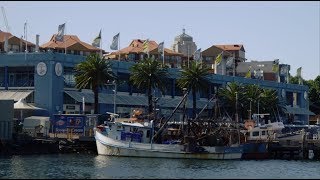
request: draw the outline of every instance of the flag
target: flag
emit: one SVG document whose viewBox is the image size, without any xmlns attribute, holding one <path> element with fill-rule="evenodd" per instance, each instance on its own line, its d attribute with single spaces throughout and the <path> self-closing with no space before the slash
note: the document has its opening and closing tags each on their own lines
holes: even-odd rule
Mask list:
<svg viewBox="0 0 320 180">
<path fill-rule="evenodd" d="M 58 33 L 55 38 L 56 41 L 63 41 L 64 37 L 64 35 L 65 23 L 58 26 Z"/>
<path fill-rule="evenodd" d="M 245 76 L 245 78 L 251 78 L 251 66 L 249 66 L 249 69 Z"/>
<path fill-rule="evenodd" d="M 301 71 L 302 67 L 299 67 L 297 70 L 297 77 L 301 78 Z"/>
<path fill-rule="evenodd" d="M 227 60 L 226 65 L 226 67 L 230 68 L 231 66 L 232 68 L 234 59 L 233 57 L 229 57 Z"/>
<path fill-rule="evenodd" d="M 98 36 L 93 40 L 92 46 L 96 47 L 100 47 L 101 35 L 101 29 L 100 32 Z"/>
<path fill-rule="evenodd" d="M 279 67 L 278 64 L 273 64 L 272 69 L 273 72 L 277 73 L 279 71 Z"/>
<path fill-rule="evenodd" d="M 287 73 L 287 66 L 286 65 L 282 65 L 279 69 L 280 69 L 280 74 L 282 75 L 286 75 Z"/>
<path fill-rule="evenodd" d="M 164 42 L 161 42 L 158 46 L 158 51 L 159 53 L 163 53 L 164 47 Z"/>
<path fill-rule="evenodd" d="M 194 52 L 194 60 L 200 60 L 201 58 L 201 48 L 197 50 Z"/>
<path fill-rule="evenodd" d="M 118 50 L 118 42 L 120 33 L 116 34 L 113 38 L 111 46 L 110 44 L 110 49 L 113 50 Z"/>
<path fill-rule="evenodd" d="M 223 52 L 222 52 L 216 57 L 215 62 L 218 66 L 220 64 L 222 60 L 222 56 Z"/>
<path fill-rule="evenodd" d="M 147 41 L 146 39 L 142 45 L 143 48 L 143 52 L 147 53 L 148 52 L 149 40 L 148 38 Z"/>
</svg>

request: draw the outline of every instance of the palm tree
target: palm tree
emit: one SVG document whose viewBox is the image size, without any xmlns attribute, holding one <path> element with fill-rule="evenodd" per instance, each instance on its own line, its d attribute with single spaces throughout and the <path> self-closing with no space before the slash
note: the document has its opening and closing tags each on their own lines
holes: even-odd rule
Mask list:
<svg viewBox="0 0 320 180">
<path fill-rule="evenodd" d="M 235 115 L 236 111 L 237 95 L 238 93 L 238 99 L 241 99 L 243 98 L 242 88 L 239 84 L 235 82 L 230 82 L 232 83 L 228 83 L 226 87 L 219 89 L 218 94 L 218 96 L 222 103 L 222 106 L 225 107 L 228 112 L 229 113 Z M 239 101 L 241 100 L 237 100 Z"/>
<path fill-rule="evenodd" d="M 94 92 L 94 113 L 97 114 L 98 112 L 98 104 L 99 106 L 98 96 L 99 88 L 101 88 L 105 87 L 108 80 L 115 80 L 116 78 L 115 74 L 112 71 L 110 62 L 105 60 L 105 59 L 100 58 L 99 55 L 95 54 L 90 54 L 92 55 L 87 56 L 86 61 L 84 61 L 76 65 L 75 70 L 76 71 L 75 78 L 76 84 L 76 88 L 80 89 L 89 88 Z"/>
<path fill-rule="evenodd" d="M 276 90 L 268 89 L 262 89 L 261 100 L 261 106 L 259 107 L 263 107 L 261 109 L 266 112 L 273 112 L 273 115 L 276 117 L 280 114 L 276 115 L 275 113 L 275 109 L 279 113 L 283 112 L 283 110 L 285 107 L 285 102 L 283 99 L 279 99 L 277 95 L 277 91 Z"/>
<path fill-rule="evenodd" d="M 278 110 L 278 107 L 280 107 L 280 113 L 284 106 L 284 102 L 279 99 L 277 95 L 277 91 L 269 89 L 263 89 L 256 85 L 239 85 L 235 82 L 231 82 L 226 87 L 222 88 L 218 91 L 219 98 L 223 103 L 222 105 L 227 109 L 230 114 L 235 114 L 236 93 L 238 96 L 238 103 L 242 118 L 247 119 L 248 115 L 247 113 L 250 108 L 250 101 L 251 103 L 251 109 L 253 112 L 257 112 L 257 106 L 259 102 L 259 112 L 263 112 L 272 114 L 272 112 L 275 117 L 275 110 Z"/>
<path fill-rule="evenodd" d="M 178 80 L 177 78 L 178 86 L 181 88 L 187 88 L 187 89 L 192 91 L 193 103 L 193 118 L 197 117 L 196 116 L 196 93 L 201 89 L 205 91 L 208 89 L 208 82 L 206 78 L 206 77 L 209 73 L 209 68 L 204 64 L 200 62 L 194 61 L 190 64 L 190 67 L 186 67 L 182 69 L 181 76 Z"/>
<path fill-rule="evenodd" d="M 151 114 L 153 109 L 152 100 L 152 89 L 158 89 L 163 93 L 165 93 L 166 88 L 165 83 L 165 79 L 169 76 L 168 71 L 166 65 L 164 68 L 159 62 L 159 61 L 152 58 L 146 58 L 140 62 L 130 67 L 131 74 L 129 79 L 131 83 L 139 89 L 141 90 L 145 90 L 147 91 L 148 99 L 148 111 L 149 115 Z"/>
<path fill-rule="evenodd" d="M 242 101 L 243 105 L 244 111 L 245 112 L 249 110 L 252 112 L 257 112 L 258 101 L 260 104 L 261 98 L 262 90 L 259 86 L 254 84 L 249 84 L 251 85 L 246 85 L 242 87 L 243 89 L 243 93 L 242 97 L 243 97 L 241 101 Z M 251 105 L 251 109 L 250 108 Z M 251 118 L 250 116 L 249 118 Z"/>
</svg>

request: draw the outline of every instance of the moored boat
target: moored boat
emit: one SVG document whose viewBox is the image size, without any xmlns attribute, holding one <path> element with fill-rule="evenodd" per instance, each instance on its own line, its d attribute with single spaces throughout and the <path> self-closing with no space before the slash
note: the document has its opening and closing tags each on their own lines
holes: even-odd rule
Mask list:
<svg viewBox="0 0 320 180">
<path fill-rule="evenodd" d="M 153 127 L 153 123 L 143 122 L 144 123 L 125 121 L 116 121 L 114 122 L 109 122 L 103 131 L 99 129 L 95 129 L 95 135 L 98 154 L 102 155 L 119 156 L 142 157 L 167 158 L 176 158 L 199 159 L 240 159 L 242 155 L 242 146 L 199 146 L 192 137 L 185 137 L 187 143 L 183 143 L 178 140 L 163 141 L 162 143 L 156 143 L 152 142 Z"/>
<path fill-rule="evenodd" d="M 281 131 L 284 127 L 284 126 L 283 122 L 279 121 L 273 122 L 270 121 L 269 116 L 271 114 L 253 114 L 253 119 L 249 119 L 245 121 L 244 126 L 245 126 L 245 130 L 241 130 L 241 131 L 245 136 L 245 141 L 243 144 L 243 152 L 242 159 L 269 159 L 268 143 L 274 140 L 276 140 L 281 133 Z"/>
</svg>

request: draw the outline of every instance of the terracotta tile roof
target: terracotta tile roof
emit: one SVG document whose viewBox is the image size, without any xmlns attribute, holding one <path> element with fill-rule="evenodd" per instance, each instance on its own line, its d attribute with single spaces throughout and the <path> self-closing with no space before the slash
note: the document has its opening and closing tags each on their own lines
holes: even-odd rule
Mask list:
<svg viewBox="0 0 320 180">
<path fill-rule="evenodd" d="M 143 53 L 144 53 L 143 48 L 143 43 L 147 40 L 135 39 L 129 44 L 129 46 L 122 49 L 118 51 L 113 52 L 109 55 L 114 55 L 119 54 L 119 51 L 121 54 L 138 53 L 136 54 Z M 149 40 L 149 53 L 152 54 L 158 54 L 158 45 L 155 41 L 151 40 Z M 178 53 L 166 48 L 164 48 L 165 54 L 175 55 L 179 55 L 182 56 L 182 54 L 180 53 Z"/>
<path fill-rule="evenodd" d="M 119 54 L 119 51 L 121 54 L 138 53 L 143 53 L 143 43 L 147 40 L 135 39 L 130 43 L 130 45 L 129 46 L 118 51 L 110 53 L 113 54 Z M 149 40 L 149 45 L 148 43 L 149 48 L 149 52 L 150 52 L 154 49 L 158 47 L 158 45 L 155 41 Z"/>
<path fill-rule="evenodd" d="M 16 36 L 14 36 L 10 33 L 8 32 L 0 31 L 0 43 L 4 43 L 6 35 L 7 37 L 8 35 L 8 41 L 13 38 L 15 38 L 19 40 L 20 42 L 20 38 Z M 28 41 L 22 40 L 24 43 L 27 42 L 27 44 L 31 46 L 35 46 L 36 45 Z"/>
<path fill-rule="evenodd" d="M 4 42 L 5 41 L 5 37 L 8 36 L 9 36 L 8 39 L 14 36 L 10 33 L 1 31 L 0 34 L 0 42 Z"/>
<path fill-rule="evenodd" d="M 164 54 L 167 55 L 184 56 L 183 55 L 182 53 L 179 53 L 167 48 L 164 48 Z M 157 47 L 151 51 L 150 50 L 150 54 L 160 54 L 158 52 L 158 48 Z"/>
<path fill-rule="evenodd" d="M 237 50 L 235 51 L 242 49 L 242 47 L 244 51 L 244 48 L 242 44 L 232 44 L 230 45 L 214 45 L 224 50 L 228 51 L 229 50 L 234 51 Z"/>
<path fill-rule="evenodd" d="M 63 49 L 66 47 L 68 49 L 74 49 L 88 51 L 100 51 L 100 49 L 93 46 L 87 43 L 83 42 L 75 35 L 64 35 L 64 38 L 65 42 L 56 41 L 55 39 L 56 35 L 55 33 L 51 38 L 50 41 L 40 46 L 42 48 L 62 49 Z M 67 44 L 64 44 L 65 43 Z"/>
<path fill-rule="evenodd" d="M 212 46 L 203 51 L 202 52 L 202 56 L 208 56 L 208 57 L 212 56 L 216 56 L 222 52 L 223 52 L 224 56 L 225 55 L 231 56 L 232 54 L 229 52 L 215 45 Z"/>
</svg>

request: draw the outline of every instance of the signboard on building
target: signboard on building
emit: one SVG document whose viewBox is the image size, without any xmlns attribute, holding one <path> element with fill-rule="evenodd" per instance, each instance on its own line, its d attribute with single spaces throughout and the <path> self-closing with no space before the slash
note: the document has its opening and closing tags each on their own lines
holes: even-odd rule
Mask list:
<svg viewBox="0 0 320 180">
<path fill-rule="evenodd" d="M 84 115 L 65 114 L 64 114 L 60 114 L 58 115 L 54 115 L 53 125 L 54 127 L 55 133 L 67 133 L 68 131 L 68 129 L 72 129 L 72 133 L 76 134 L 80 134 L 84 133 L 84 129 L 86 122 L 86 116 Z"/>
</svg>

